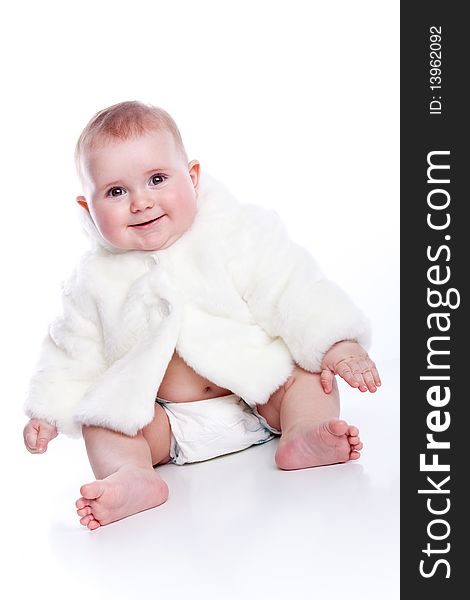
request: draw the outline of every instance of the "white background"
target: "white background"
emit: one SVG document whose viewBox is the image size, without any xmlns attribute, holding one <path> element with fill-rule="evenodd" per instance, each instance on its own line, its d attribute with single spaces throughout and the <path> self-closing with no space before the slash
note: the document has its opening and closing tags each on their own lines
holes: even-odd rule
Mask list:
<svg viewBox="0 0 470 600">
<path fill-rule="evenodd" d="M 1 268 L 2 365 L 5 407 L 2 442 L 4 472 L 3 540 L 11 559 L 7 570 L 17 588 L 17 597 L 59 598 L 66 589 L 68 597 L 135 597 L 151 592 L 182 598 L 189 589 L 192 597 L 262 597 L 263 588 L 274 599 L 294 590 L 299 597 L 397 598 L 398 570 L 398 289 L 399 81 L 399 2 L 252 1 L 92 1 L 70 2 L 20 2 L 1 10 L 2 95 L 1 124 L 2 203 Z M 45 456 L 30 456 L 22 447 L 22 402 L 40 341 L 59 306 L 59 285 L 87 244 L 78 227 L 74 198 L 81 192 L 74 170 L 73 149 L 81 130 L 95 112 L 117 102 L 136 99 L 168 109 L 178 123 L 190 158 L 198 158 L 203 168 L 222 181 L 241 199 L 277 209 L 293 238 L 311 250 L 328 275 L 342 285 L 371 318 L 374 336 L 370 352 L 382 373 L 385 386 L 373 397 L 343 388 L 344 414 L 368 435 L 360 463 L 285 474 L 272 468 L 273 444 L 187 468 L 165 467 L 173 494 L 166 506 L 90 533 L 79 525 L 73 506 L 80 485 L 93 478 L 81 442 L 58 438 Z M 255 470 L 261 478 L 268 473 L 262 496 L 242 488 L 253 483 L 246 471 Z M 313 484 L 316 501 L 306 499 Z M 307 525 L 318 527 L 305 538 Z M 244 470 L 240 485 L 230 488 Z"/>
</svg>

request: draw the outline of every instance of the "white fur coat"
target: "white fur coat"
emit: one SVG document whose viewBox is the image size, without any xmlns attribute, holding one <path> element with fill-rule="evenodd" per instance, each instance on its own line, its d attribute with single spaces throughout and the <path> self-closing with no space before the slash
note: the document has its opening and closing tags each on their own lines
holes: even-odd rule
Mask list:
<svg viewBox="0 0 470 600">
<path fill-rule="evenodd" d="M 86 212 L 81 210 L 86 228 L 94 243 L 92 249 L 84 255 L 63 288 L 63 312 L 50 326 L 42 346 L 25 405 L 26 415 L 55 424 L 60 432 L 80 437 L 82 424 L 101 426 L 133 436 L 153 418 L 155 397 L 174 350 L 200 375 L 239 395 L 250 405 L 263 404 L 290 375 L 295 362 L 308 371 L 318 372 L 323 355 L 332 344 L 343 339 L 354 339 L 368 347 L 368 322 L 343 291 L 325 278 L 309 253 L 290 240 L 276 212 L 256 205 L 239 203 L 221 183 L 204 173 L 200 181 L 196 219 L 190 229 L 169 248 L 157 252 L 123 251 L 111 247 L 103 240 Z"/>
</svg>

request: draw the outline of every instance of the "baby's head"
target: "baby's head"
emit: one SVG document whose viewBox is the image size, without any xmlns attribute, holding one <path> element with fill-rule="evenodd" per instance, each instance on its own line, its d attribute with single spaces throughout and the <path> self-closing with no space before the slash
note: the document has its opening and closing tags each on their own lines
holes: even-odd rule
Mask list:
<svg viewBox="0 0 470 600">
<path fill-rule="evenodd" d="M 90 215 L 102 237 L 114 247 L 126 250 L 161 250 L 173 244 L 193 223 L 196 213 L 196 201 L 200 167 L 199 162 L 194 160 L 189 163 L 178 128 L 170 115 L 160 108 L 134 101 L 117 104 L 98 112 L 85 127 L 76 145 L 75 158 L 78 175 L 83 187 L 83 195 L 77 197 L 77 201 Z"/>
</svg>

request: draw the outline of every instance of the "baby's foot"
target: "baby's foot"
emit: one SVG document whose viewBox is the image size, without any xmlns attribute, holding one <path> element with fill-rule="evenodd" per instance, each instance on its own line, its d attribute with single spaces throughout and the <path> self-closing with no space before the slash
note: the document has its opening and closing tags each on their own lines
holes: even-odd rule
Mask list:
<svg viewBox="0 0 470 600">
<path fill-rule="evenodd" d="M 289 470 L 339 463 L 358 459 L 363 445 L 360 440 L 357 427 L 348 425 L 344 420 L 331 419 L 319 424 L 312 424 L 302 423 L 282 435 L 275 457 L 277 465 L 282 469 Z"/>
<path fill-rule="evenodd" d="M 81 518 L 80 523 L 92 530 L 131 515 L 157 506 L 165 502 L 168 497 L 168 486 L 157 474 L 153 469 L 137 467 L 124 467 L 104 479 L 83 485 L 80 489 L 82 496 L 76 501 L 77 513 Z"/>
</svg>

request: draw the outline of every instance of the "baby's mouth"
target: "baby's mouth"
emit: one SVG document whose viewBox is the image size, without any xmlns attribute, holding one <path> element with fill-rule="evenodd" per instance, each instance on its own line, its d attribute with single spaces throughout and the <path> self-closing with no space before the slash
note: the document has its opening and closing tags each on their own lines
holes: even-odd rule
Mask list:
<svg viewBox="0 0 470 600">
<path fill-rule="evenodd" d="M 163 216 L 162 214 L 161 216 L 154 219 L 149 220 L 141 223 L 129 225 L 129 227 L 135 227 L 139 228 L 140 227 L 144 227 L 149 225 L 155 222 Z"/>
</svg>

